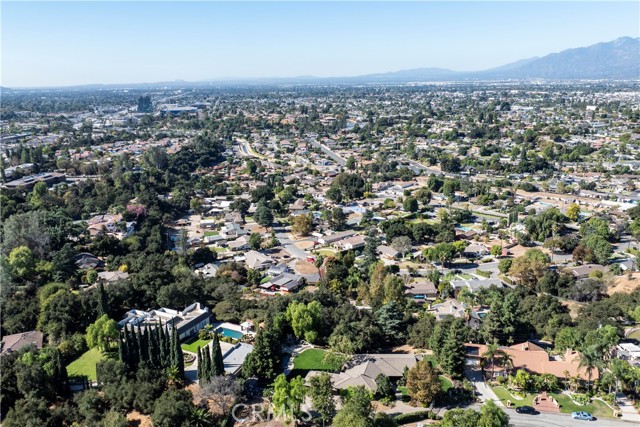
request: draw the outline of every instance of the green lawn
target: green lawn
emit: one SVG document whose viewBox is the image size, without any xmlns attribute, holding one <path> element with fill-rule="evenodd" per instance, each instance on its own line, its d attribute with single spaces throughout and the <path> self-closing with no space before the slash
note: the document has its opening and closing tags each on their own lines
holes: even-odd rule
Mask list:
<svg viewBox="0 0 640 427">
<path fill-rule="evenodd" d="M 604 403 L 600 401 L 593 401 L 587 405 L 576 405 L 566 394 L 552 393 L 550 395 L 557 400 L 560 405 L 560 411 L 563 413 L 570 413 L 578 411 L 585 411 L 590 413 L 597 417 L 604 417 L 611 418 L 613 415 L 612 410 Z M 496 387 L 492 387 L 492 389 L 501 401 L 506 405 L 506 401 L 510 400 L 513 407 L 528 406 L 532 406 L 532 402 L 536 395 L 528 393 L 523 400 L 516 400 L 503 386 L 498 386 Z"/>
<path fill-rule="evenodd" d="M 216 231 L 204 231 L 204 237 L 215 236 L 219 235 L 220 234 Z"/>
<path fill-rule="evenodd" d="M 328 365 L 323 363 L 324 353 L 325 355 L 325 350 L 321 349 L 307 349 L 294 358 L 294 369 L 311 370 L 329 370 L 332 368 Z"/>
<path fill-rule="evenodd" d="M 196 339 L 196 340 L 186 343 L 181 344 L 182 349 L 196 354 L 199 346 L 201 348 L 208 344 L 211 340 L 211 339 L 202 340 L 200 339 Z"/>
<path fill-rule="evenodd" d="M 506 404 L 507 400 L 511 401 L 513 407 L 528 406 L 532 406 L 532 401 L 535 396 L 532 394 L 528 394 L 521 400 L 514 398 L 504 387 L 500 386 L 491 387 L 494 392 L 502 402 Z"/>
<path fill-rule="evenodd" d="M 442 390 L 445 392 L 454 387 L 451 381 L 447 378 L 441 375 L 440 374 L 439 378 L 442 385 Z"/>
<path fill-rule="evenodd" d="M 627 335 L 627 338 L 636 339 L 636 340 L 640 340 L 640 329 L 638 329 Z"/>
<path fill-rule="evenodd" d="M 215 251 L 215 252 L 219 253 L 223 252 L 227 252 L 227 249 L 226 249 L 222 247 L 214 246 L 209 247 Z"/>
<path fill-rule="evenodd" d="M 93 348 L 82 354 L 79 358 L 72 362 L 67 367 L 67 373 L 70 378 L 80 376 L 86 376 L 91 380 L 96 380 L 96 363 L 108 357 L 116 357 L 116 352 L 103 353 L 97 348 Z"/>
<path fill-rule="evenodd" d="M 323 363 L 323 361 L 325 350 L 319 349 L 307 349 L 294 358 L 294 366 L 289 376 L 291 378 L 298 376 L 304 377 L 309 370 L 326 371 L 330 371 L 333 369 L 330 365 Z"/>
<path fill-rule="evenodd" d="M 560 405 L 561 412 L 566 413 L 571 413 L 577 411 L 585 411 L 590 413 L 597 417 L 605 417 L 610 418 L 614 415 L 612 411 L 605 403 L 596 400 L 587 405 L 576 405 L 567 395 L 561 394 L 551 394 L 557 400 Z"/>
<path fill-rule="evenodd" d="M 458 277 L 464 280 L 469 280 L 474 278 L 474 276 L 467 274 L 458 274 Z"/>
</svg>

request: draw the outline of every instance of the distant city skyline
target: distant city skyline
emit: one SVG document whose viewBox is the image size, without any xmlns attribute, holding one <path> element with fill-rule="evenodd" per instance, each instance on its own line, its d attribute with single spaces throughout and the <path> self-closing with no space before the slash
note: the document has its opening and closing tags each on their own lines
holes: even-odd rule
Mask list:
<svg viewBox="0 0 640 427">
<path fill-rule="evenodd" d="M 485 70 L 522 59 L 613 40 L 621 36 L 639 37 L 640 2 L 620 2 L 279 2 L 9 2 L 3 1 L 1 19 L 1 85 L 8 87 L 35 87 L 98 84 L 146 83 L 177 80 L 194 81 L 225 79 L 288 77 L 311 75 L 319 77 L 351 76 L 427 67 L 438 67 L 461 71 Z"/>
</svg>

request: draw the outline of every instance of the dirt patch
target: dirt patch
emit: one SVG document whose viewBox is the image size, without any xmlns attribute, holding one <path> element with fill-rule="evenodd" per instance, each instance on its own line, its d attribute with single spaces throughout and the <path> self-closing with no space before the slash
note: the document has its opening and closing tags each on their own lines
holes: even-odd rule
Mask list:
<svg viewBox="0 0 640 427">
<path fill-rule="evenodd" d="M 640 272 L 631 273 L 631 279 L 629 279 L 629 274 L 624 274 L 615 278 L 613 282 L 613 286 L 611 286 L 607 289 L 607 293 L 611 295 L 618 292 L 623 293 L 631 293 L 640 286 Z"/>
<path fill-rule="evenodd" d="M 574 320 L 578 318 L 578 312 L 581 307 L 585 305 L 585 303 L 581 303 L 574 301 L 570 301 L 566 300 L 568 301 L 561 301 L 561 304 L 565 306 L 569 309 L 569 313 L 572 319 Z"/>
<path fill-rule="evenodd" d="M 524 255 L 524 254 L 529 248 L 525 247 L 521 245 L 517 245 L 509 249 L 509 253 L 514 257 L 518 257 Z M 540 249 L 542 248 L 537 248 Z"/>
<path fill-rule="evenodd" d="M 295 265 L 295 271 L 299 274 L 306 275 L 313 274 L 317 274 L 319 271 L 317 267 L 312 263 L 302 260 L 298 260 Z"/>
<path fill-rule="evenodd" d="M 255 224 L 247 224 L 246 227 L 251 233 L 255 233 L 264 234 L 268 232 L 268 231 L 266 228 L 254 223 Z"/>
<path fill-rule="evenodd" d="M 412 346 L 408 345 L 400 345 L 402 346 L 393 347 L 391 352 L 393 353 L 412 354 L 433 354 L 432 350 L 429 350 L 417 349 Z"/>
<path fill-rule="evenodd" d="M 126 417 L 131 427 L 154 427 L 150 416 L 144 415 L 137 411 L 133 411 L 128 413 Z"/>
<path fill-rule="evenodd" d="M 313 248 L 314 244 L 314 242 L 312 241 L 308 241 L 304 240 L 306 241 L 301 241 L 295 242 L 295 246 L 296 246 L 301 249 L 304 250 L 311 248 Z"/>
</svg>

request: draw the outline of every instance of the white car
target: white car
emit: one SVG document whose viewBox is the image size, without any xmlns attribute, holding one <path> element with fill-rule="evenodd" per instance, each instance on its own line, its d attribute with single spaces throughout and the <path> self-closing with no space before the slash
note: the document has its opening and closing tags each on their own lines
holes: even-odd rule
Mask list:
<svg viewBox="0 0 640 427">
<path fill-rule="evenodd" d="M 571 415 L 573 419 L 580 420 L 594 421 L 594 418 L 590 413 L 586 412 L 573 412 Z"/>
</svg>

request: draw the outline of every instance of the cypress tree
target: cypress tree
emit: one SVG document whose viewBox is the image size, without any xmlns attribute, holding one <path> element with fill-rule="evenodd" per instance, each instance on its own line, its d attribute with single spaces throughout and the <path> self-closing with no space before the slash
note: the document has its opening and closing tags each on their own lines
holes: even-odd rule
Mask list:
<svg viewBox="0 0 640 427">
<path fill-rule="evenodd" d="M 161 367 L 165 368 L 169 366 L 167 359 L 167 355 L 165 349 L 165 333 L 163 325 L 159 325 L 157 329 L 158 329 L 158 337 L 159 357 L 159 361 Z"/>
<path fill-rule="evenodd" d="M 146 324 L 144 333 L 146 342 L 146 347 L 145 351 L 146 355 L 146 361 L 151 365 L 153 365 L 153 341 L 150 330 L 149 325 L 147 325 Z"/>
<path fill-rule="evenodd" d="M 166 329 L 165 332 L 165 353 L 167 358 L 167 362 L 170 366 L 175 364 L 174 357 L 173 331 L 170 329 Z M 179 343 L 178 341 L 178 345 L 179 347 Z"/>
<path fill-rule="evenodd" d="M 130 369 L 132 370 L 136 368 L 139 362 L 139 356 L 138 341 L 135 335 L 134 331 L 128 329 L 128 327 L 125 327 L 126 333 L 126 337 L 125 339 L 129 342 L 128 346 L 130 363 Z"/>
<path fill-rule="evenodd" d="M 209 349 L 205 347 L 205 349 L 203 349 L 203 365 L 202 372 L 203 380 L 206 382 L 210 380 L 212 375 L 211 357 L 210 356 Z"/>
<path fill-rule="evenodd" d="M 66 395 L 68 388 L 68 377 L 66 369 L 63 365 L 62 362 L 59 351 L 55 349 L 51 361 L 55 387 L 59 395 Z"/>
<path fill-rule="evenodd" d="M 118 354 L 119 360 L 127 365 L 127 358 L 125 345 L 122 338 L 123 332 L 119 333 L 118 342 Z"/>
<path fill-rule="evenodd" d="M 212 354 L 212 374 L 215 376 L 225 375 L 223 358 L 220 344 L 218 334 L 216 333 L 213 340 L 211 352 Z"/>
<path fill-rule="evenodd" d="M 172 337 L 174 341 L 174 345 L 172 349 L 172 352 L 174 364 L 178 369 L 179 373 L 182 379 L 184 376 L 184 363 L 183 354 L 180 343 L 180 340 L 176 329 L 174 327 Z"/>
<path fill-rule="evenodd" d="M 199 382 L 202 381 L 202 371 L 203 363 L 202 354 L 199 346 L 197 349 L 197 364 L 198 362 L 197 371 L 197 377 Z"/>
<path fill-rule="evenodd" d="M 136 339 L 137 337 L 138 353 L 138 364 L 145 362 L 147 359 L 147 353 L 146 349 L 147 349 L 145 334 L 142 333 L 142 329 L 138 327 L 138 329 L 135 333 Z"/>
<path fill-rule="evenodd" d="M 99 282 L 98 287 L 98 292 L 97 296 L 98 302 L 97 306 L 98 318 L 105 314 L 109 315 L 110 311 L 108 303 L 108 300 L 103 284 Z"/>
</svg>

